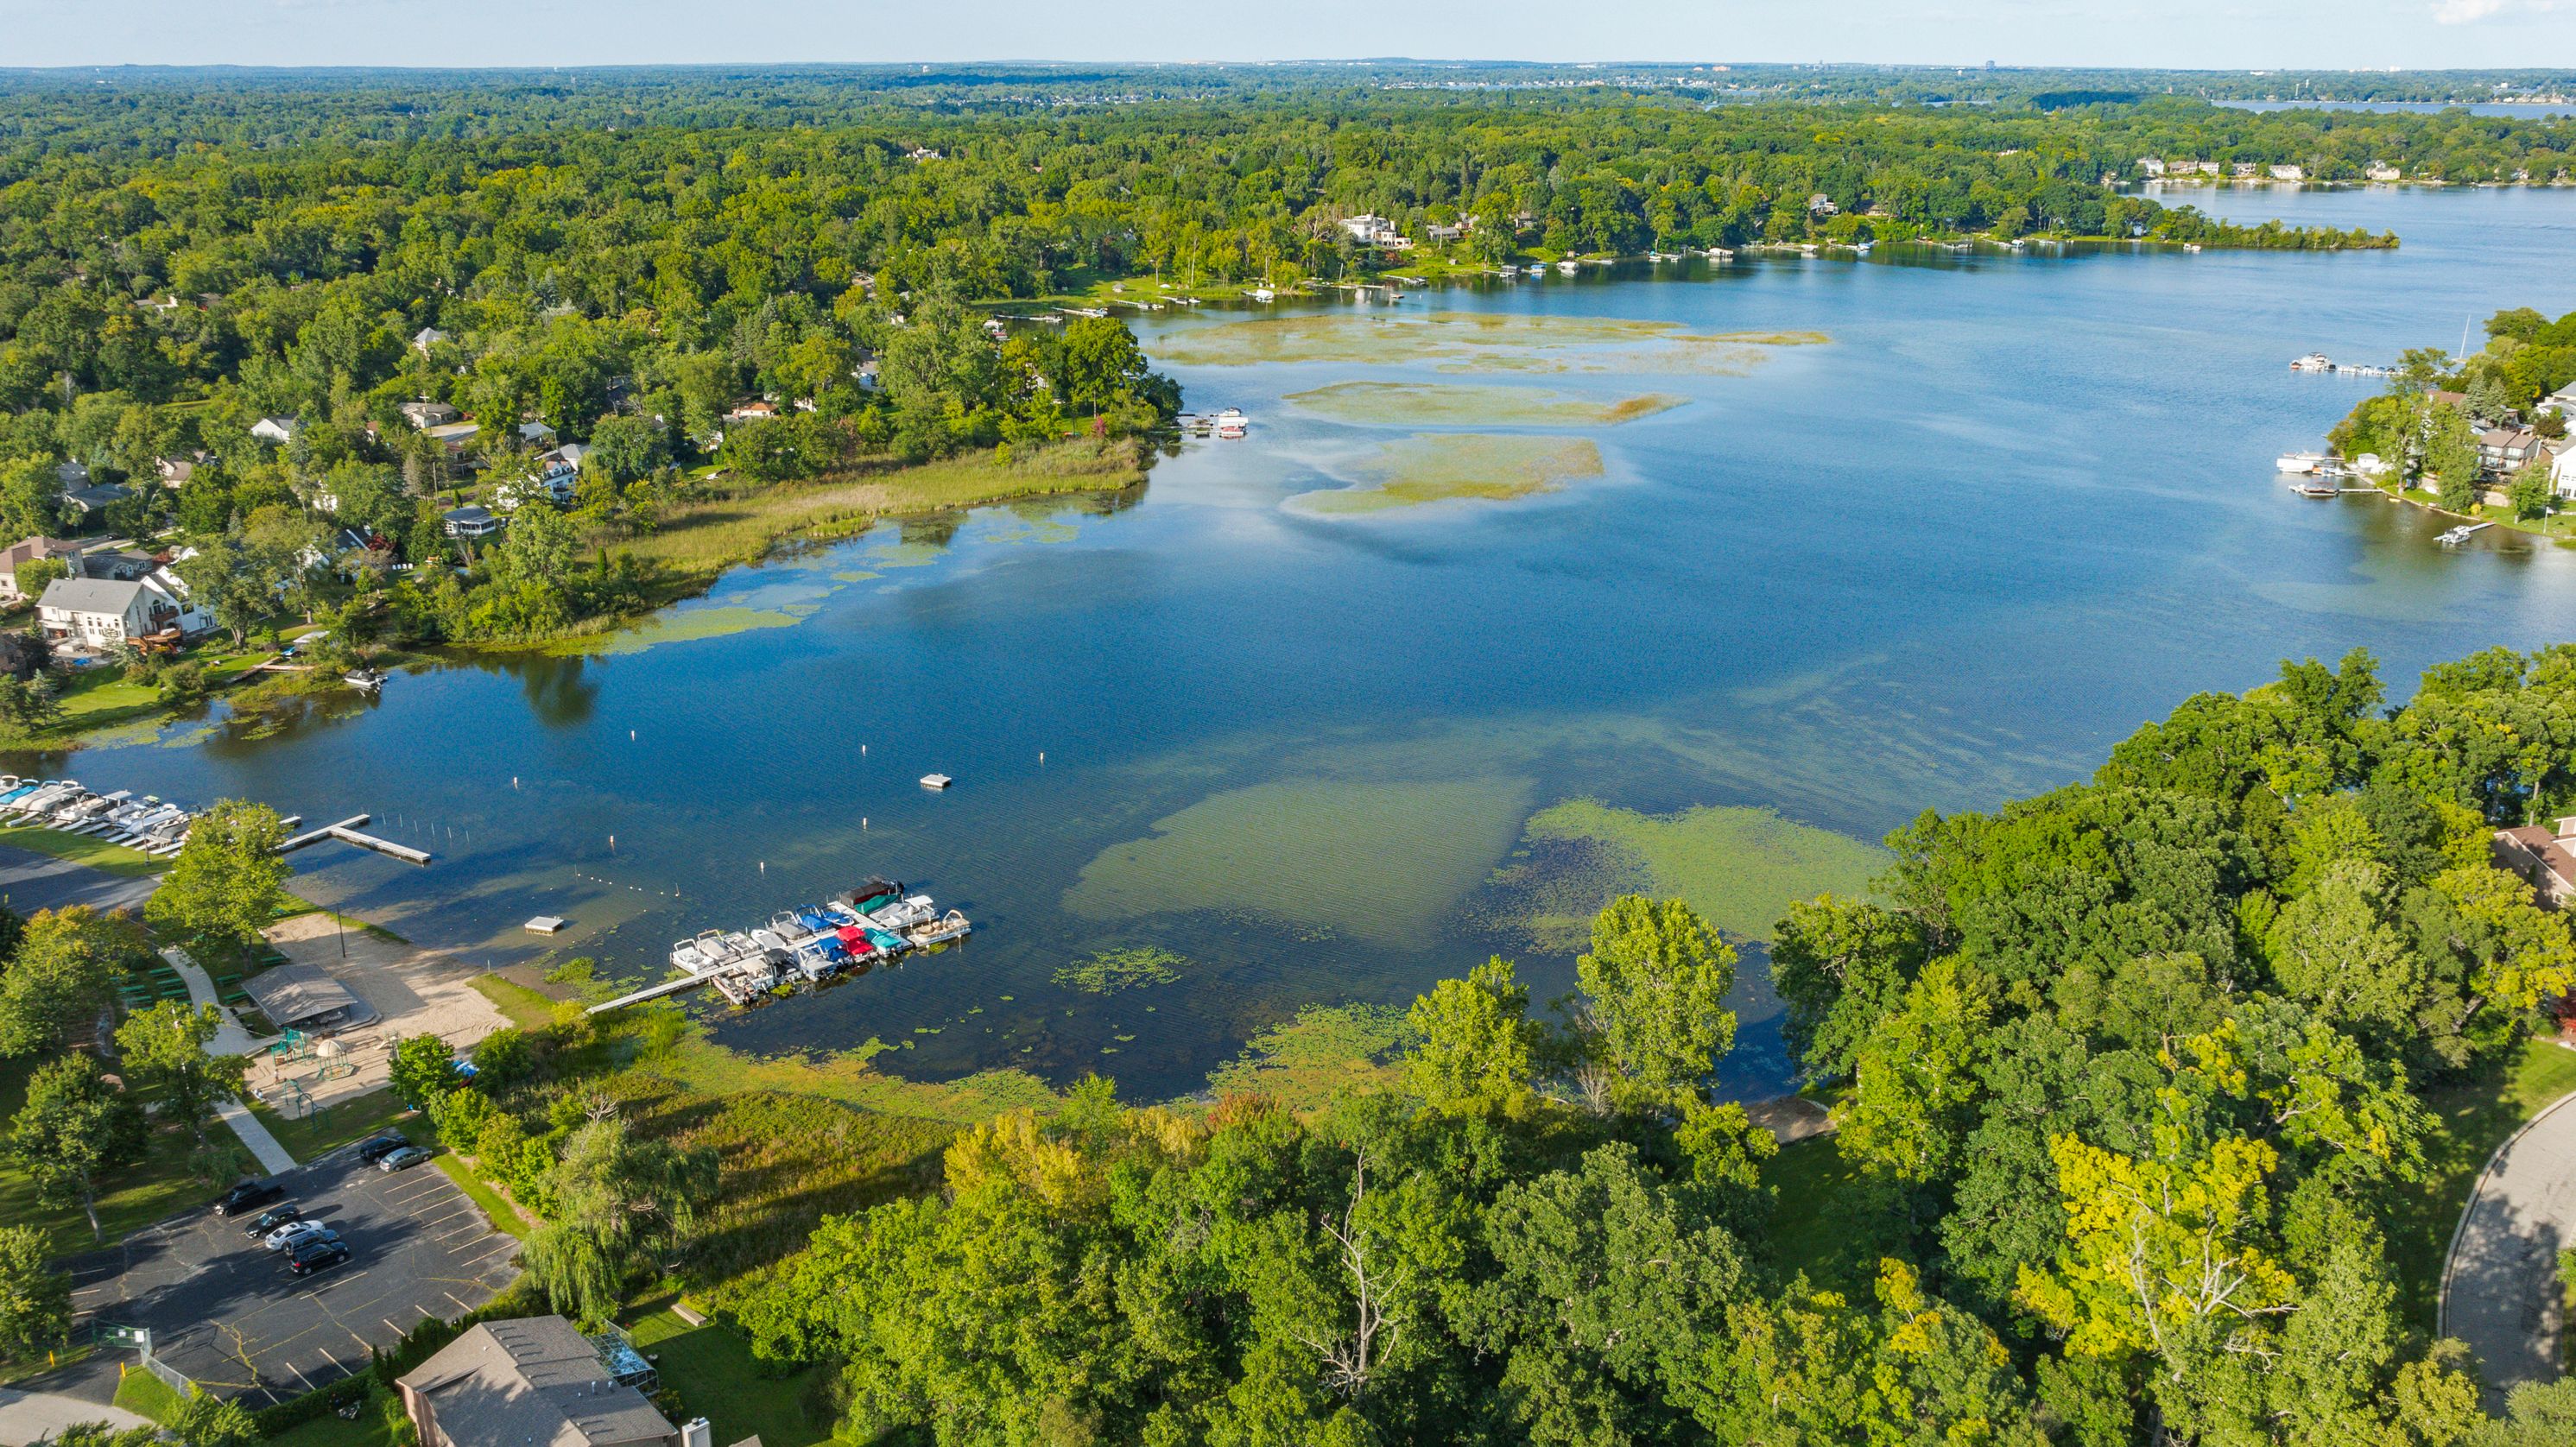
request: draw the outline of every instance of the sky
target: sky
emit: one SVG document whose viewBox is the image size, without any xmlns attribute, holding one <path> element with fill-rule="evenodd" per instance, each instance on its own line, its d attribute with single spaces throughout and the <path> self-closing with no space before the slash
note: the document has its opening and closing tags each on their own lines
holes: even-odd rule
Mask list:
<svg viewBox="0 0 2576 1447">
<path fill-rule="evenodd" d="M 0 66 L 177 65 L 582 65 L 691 62 L 1242 61 L 1394 56 L 1567 61 L 1792 61 L 2222 68 L 2461 68 L 2576 65 L 2576 0 L 1788 0 L 1621 0 L 1573 5 L 1557 0 L 1320 0 L 1262 9 L 1197 0 L 471 0 L 0 0 Z"/>
</svg>

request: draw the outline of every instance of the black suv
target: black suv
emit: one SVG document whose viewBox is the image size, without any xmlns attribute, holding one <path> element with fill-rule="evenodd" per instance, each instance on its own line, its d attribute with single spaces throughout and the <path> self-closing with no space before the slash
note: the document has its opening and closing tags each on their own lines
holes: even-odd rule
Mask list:
<svg viewBox="0 0 2576 1447">
<path fill-rule="evenodd" d="M 242 1181 L 216 1200 L 213 1207 L 214 1213 L 219 1216 L 237 1215 L 257 1206 L 281 1199 L 285 1194 L 284 1188 L 272 1179 Z"/>
<path fill-rule="evenodd" d="M 303 1218 L 300 1207 L 293 1202 L 273 1207 L 257 1216 L 244 1229 L 245 1236 L 252 1239 L 260 1239 L 280 1227 Z"/>
<path fill-rule="evenodd" d="M 365 1164 L 374 1165 L 386 1155 L 411 1144 L 401 1133 L 389 1132 L 369 1139 L 357 1148 L 358 1158 Z"/>
<path fill-rule="evenodd" d="M 298 1244 L 287 1252 L 287 1263 L 291 1272 L 298 1277 L 309 1275 L 347 1261 L 352 1257 L 348 1246 L 335 1235 L 324 1235 Z"/>
</svg>

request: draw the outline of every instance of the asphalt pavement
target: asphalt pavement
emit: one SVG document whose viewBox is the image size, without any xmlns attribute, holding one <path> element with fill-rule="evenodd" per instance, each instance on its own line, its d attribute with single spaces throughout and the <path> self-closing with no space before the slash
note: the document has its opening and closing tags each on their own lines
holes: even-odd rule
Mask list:
<svg viewBox="0 0 2576 1447">
<path fill-rule="evenodd" d="M 2500 1413 L 2509 1390 L 2526 1382 L 2558 1380 L 2563 1289 L 2556 1272 L 2557 1251 L 2576 1242 L 2576 1094 L 2544 1110 L 2499 1150 L 2480 1177 L 2454 1237 L 2444 1269 L 2441 1334 L 2464 1340 L 2478 1363 L 2488 1411 Z"/>
</svg>

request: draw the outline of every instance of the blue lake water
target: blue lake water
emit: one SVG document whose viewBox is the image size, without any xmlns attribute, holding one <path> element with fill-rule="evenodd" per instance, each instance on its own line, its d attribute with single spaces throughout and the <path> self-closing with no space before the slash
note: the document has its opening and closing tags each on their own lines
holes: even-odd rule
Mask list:
<svg viewBox="0 0 2576 1447">
<path fill-rule="evenodd" d="M 1975 808 L 2086 775 L 2112 742 L 2193 692 L 2259 684 L 2280 657 L 2372 648 L 2401 693 L 2422 665 L 2497 643 L 2529 648 L 2576 632 L 2576 556 L 2490 535 L 2458 553 L 2434 548 L 2431 518 L 2375 500 L 2300 501 L 2274 475 L 2274 454 L 2307 447 L 2373 383 L 2288 372 L 2300 352 L 2380 362 L 2506 306 L 2576 309 L 2576 193 L 2463 191 L 2213 193 L 2208 210 L 2398 230 L 2405 247 L 2377 255 L 1917 252 L 1612 272 L 1414 295 L 1397 307 L 1674 322 L 1700 333 L 1823 332 L 1728 373 L 1653 366 L 1616 347 L 1555 358 L 1573 370 L 1472 376 L 1376 357 L 1293 365 L 1175 367 L 1193 406 L 1244 406 L 1252 436 L 1182 445 L 1137 493 L 914 522 L 735 573 L 698 604 L 785 612 L 795 623 L 581 660 L 514 659 L 416 672 L 255 739 L 222 716 L 42 765 L 102 788 L 258 799 L 321 822 L 368 810 L 382 833 L 438 853 L 426 871 L 330 845 L 299 856 L 302 889 L 415 936 L 501 963 L 537 953 L 519 922 L 544 912 L 574 921 L 554 946 L 632 979 L 657 974 L 673 937 L 748 923 L 876 872 L 912 880 L 977 918 L 969 947 L 723 1022 L 719 1038 L 753 1050 L 903 1044 L 880 1063 L 921 1078 L 1016 1064 L 1058 1081 L 1098 1068 L 1141 1096 L 1187 1091 L 1254 1032 L 1313 1000 L 1397 1002 L 1498 950 L 1519 954 L 1541 1000 L 1571 985 L 1570 960 L 1531 949 L 1488 883 L 1531 812 L 1576 796 L 1656 814 L 1707 804 L 1768 806 L 1801 823 L 1871 840 L 1926 807 Z M 1334 423 L 1282 402 L 1287 394 L 1348 379 L 1533 386 L 1603 398 L 1666 392 L 1686 404 L 1620 427 L 1524 429 L 1592 439 L 1605 472 L 1530 500 L 1321 520 L 1281 504 L 1339 479 L 1402 429 Z M 1101 999 L 1054 986 L 1050 973 L 1097 947 L 1159 944 L 1189 961 L 1180 983 Z M 1764 1094 L 1787 1079 L 1755 951 L 1731 1085 Z M 1140 326 L 1152 348 L 1249 314 L 1156 312 Z M 960 780 L 942 796 L 914 783 L 932 769 Z"/>
</svg>

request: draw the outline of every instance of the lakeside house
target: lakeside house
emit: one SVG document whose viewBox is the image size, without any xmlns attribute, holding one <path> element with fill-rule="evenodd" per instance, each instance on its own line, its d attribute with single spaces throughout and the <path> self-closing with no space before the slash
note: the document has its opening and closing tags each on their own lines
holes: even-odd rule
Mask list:
<svg viewBox="0 0 2576 1447">
<path fill-rule="evenodd" d="M 1819 192 L 1810 194 L 1807 203 L 1807 209 L 1812 215 L 1830 217 L 1839 213 L 1840 207 L 1825 193 Z"/>
<path fill-rule="evenodd" d="M 540 469 L 534 476 L 498 484 L 493 490 L 495 505 L 506 511 L 514 510 L 528 502 L 542 500 L 560 508 L 571 506 L 576 498 L 580 460 L 589 450 L 580 444 L 567 444 L 541 455 L 537 460 Z"/>
<path fill-rule="evenodd" d="M 466 505 L 446 511 L 442 516 L 442 530 L 450 538 L 479 539 L 499 533 L 505 525 L 503 520 L 492 513 L 489 509 L 479 505 Z"/>
<path fill-rule="evenodd" d="M 2492 853 L 2497 866 L 2520 877 L 2534 889 L 2538 903 L 2555 910 L 2576 896 L 2576 816 L 2557 818 L 2554 829 L 2531 825 L 2498 831 L 2492 838 Z"/>
<path fill-rule="evenodd" d="M 1402 251 L 1411 249 L 1413 242 L 1402 234 L 1387 218 L 1370 212 L 1344 218 L 1339 223 L 1341 229 L 1361 245 L 1383 250 Z"/>
<path fill-rule="evenodd" d="M 2136 162 L 2137 168 L 2141 175 L 2150 178 L 2162 178 L 2167 172 L 2166 162 L 2156 157 L 2141 157 Z"/>
<path fill-rule="evenodd" d="M 2372 182 L 2393 183 L 2402 179 L 2402 172 L 2399 167 L 2380 161 L 2372 161 L 2364 170 L 2365 178 Z"/>
<path fill-rule="evenodd" d="M 2480 433 L 2478 440 L 2481 475 L 2499 478 L 2510 477 L 2540 454 L 2543 440 L 2529 428 L 2494 428 Z"/>
<path fill-rule="evenodd" d="M 2269 175 L 2274 181 L 2296 183 L 2305 181 L 2305 173 L 2302 166 L 2295 164 L 2274 164 L 2269 167 Z"/>
<path fill-rule="evenodd" d="M 2258 168 L 2257 163 L 2246 161 L 2232 163 L 2230 175 L 2234 179 L 2253 179 L 2257 174 Z"/>
<path fill-rule="evenodd" d="M 2547 461 L 2553 494 L 2561 500 L 2576 500 L 2576 436 L 2552 442 L 2545 442 L 2543 446 Z"/>
<path fill-rule="evenodd" d="M 300 430 L 300 420 L 293 417 L 261 417 L 250 429 L 250 434 L 253 438 L 281 445 L 289 444 Z"/>
<path fill-rule="evenodd" d="M 38 601 L 38 624 L 49 641 L 98 652 L 154 638 L 173 641 L 210 630 L 215 622 L 181 592 L 174 592 L 162 580 L 169 575 L 159 573 L 135 580 L 65 578 L 52 581 Z"/>
<path fill-rule="evenodd" d="M 675 1428 L 645 1394 L 659 1385 L 656 1372 L 621 1335 L 586 1336 L 560 1315 L 478 1323 L 395 1383 L 404 1409 L 416 1429 L 422 1447 L 708 1447 L 707 1423 L 701 1418 Z"/>
</svg>

